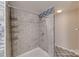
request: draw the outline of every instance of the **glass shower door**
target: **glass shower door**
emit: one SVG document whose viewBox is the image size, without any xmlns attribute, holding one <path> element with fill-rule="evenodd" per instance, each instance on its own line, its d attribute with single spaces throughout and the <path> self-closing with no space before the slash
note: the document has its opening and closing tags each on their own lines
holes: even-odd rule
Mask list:
<svg viewBox="0 0 79 59">
<path fill-rule="evenodd" d="M 0 57 L 3 57 L 4 55 L 4 1 L 0 1 Z"/>
</svg>

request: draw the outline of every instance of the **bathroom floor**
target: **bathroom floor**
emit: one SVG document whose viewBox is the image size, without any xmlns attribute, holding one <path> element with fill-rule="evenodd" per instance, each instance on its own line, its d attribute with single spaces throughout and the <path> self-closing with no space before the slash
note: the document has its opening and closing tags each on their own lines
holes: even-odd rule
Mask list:
<svg viewBox="0 0 79 59">
<path fill-rule="evenodd" d="M 79 57 L 79 55 L 75 54 L 75 53 L 61 48 L 56 46 L 55 50 L 56 52 L 55 51 L 56 57 Z"/>
</svg>

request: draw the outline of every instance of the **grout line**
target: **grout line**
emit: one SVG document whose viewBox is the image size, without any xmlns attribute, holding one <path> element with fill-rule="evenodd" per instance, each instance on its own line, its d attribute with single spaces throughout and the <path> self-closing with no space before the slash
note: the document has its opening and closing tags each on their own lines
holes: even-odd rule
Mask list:
<svg viewBox="0 0 79 59">
<path fill-rule="evenodd" d="M 11 56 L 13 56 L 13 50 L 12 39 L 12 32 L 11 21 L 12 23 L 11 18 L 11 14 L 12 10 L 11 12 L 12 8 L 10 7 L 9 6 L 10 10 L 10 32 L 11 44 Z"/>
</svg>

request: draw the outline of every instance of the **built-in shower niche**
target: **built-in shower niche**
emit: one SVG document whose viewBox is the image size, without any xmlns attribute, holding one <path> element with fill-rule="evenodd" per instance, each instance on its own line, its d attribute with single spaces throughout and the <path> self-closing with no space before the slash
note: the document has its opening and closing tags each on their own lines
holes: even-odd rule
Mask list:
<svg viewBox="0 0 79 59">
<path fill-rule="evenodd" d="M 32 51 L 35 51 L 30 53 L 33 54 L 33 55 L 28 54 L 31 56 L 34 56 L 36 57 L 41 56 L 40 57 L 43 56 L 41 57 L 45 56 L 45 53 L 47 53 L 46 56 L 47 56 L 48 53 L 48 57 L 49 56 L 54 56 L 54 42 L 53 44 L 54 40 L 54 31 L 53 33 L 54 29 L 54 22 L 53 24 L 54 20 L 54 17 L 52 13 L 49 14 L 50 15 L 44 16 L 39 18 L 39 16 L 31 13 L 25 12 L 24 11 L 13 8 L 10 8 L 11 14 L 10 12 L 11 16 L 10 18 L 11 22 L 11 27 L 12 41 L 12 52 L 13 56 L 24 56 L 22 55 L 27 56 L 28 52 L 29 54 L 31 50 Z M 41 55 L 40 54 L 39 52 L 40 50 L 42 54 Z M 38 56 L 37 55 L 35 56 L 35 52 L 36 54 L 37 52 Z M 44 52 L 44 55 L 42 55 L 43 54 Z M 50 11 L 52 12 L 52 10 Z"/>
</svg>

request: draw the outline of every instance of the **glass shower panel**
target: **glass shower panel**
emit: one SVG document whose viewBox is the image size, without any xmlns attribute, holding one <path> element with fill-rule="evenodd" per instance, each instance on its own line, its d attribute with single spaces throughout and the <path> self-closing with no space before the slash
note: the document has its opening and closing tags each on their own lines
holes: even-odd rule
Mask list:
<svg viewBox="0 0 79 59">
<path fill-rule="evenodd" d="M 0 57 L 4 56 L 4 1 L 0 1 Z"/>
</svg>

